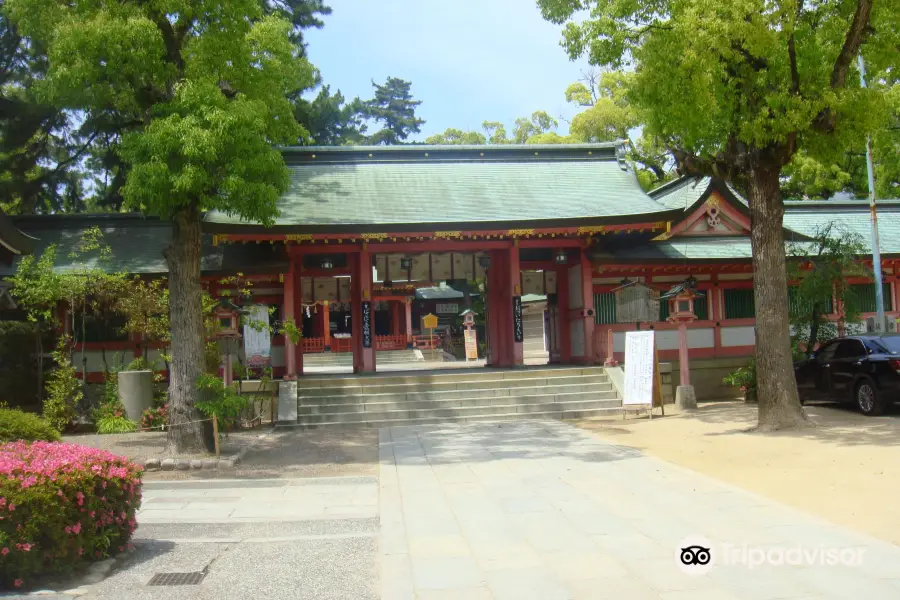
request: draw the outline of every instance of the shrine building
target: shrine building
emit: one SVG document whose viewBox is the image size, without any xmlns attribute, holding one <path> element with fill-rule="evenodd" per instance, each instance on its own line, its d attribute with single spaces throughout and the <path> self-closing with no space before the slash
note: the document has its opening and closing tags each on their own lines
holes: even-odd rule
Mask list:
<svg viewBox="0 0 900 600">
<path fill-rule="evenodd" d="M 486 365 L 504 368 L 524 366 L 531 354 L 544 363 L 588 365 L 623 356 L 625 330 L 655 328 L 662 360 L 678 357 L 677 325 L 667 322 L 668 304 L 662 301 L 657 321 L 642 323 L 619 323 L 613 291 L 625 280 L 640 281 L 663 292 L 692 276 L 703 296 L 695 301 L 696 320 L 688 326 L 690 359 L 715 360 L 752 356 L 754 345 L 754 301 L 747 201 L 723 181 L 707 178 L 682 178 L 645 193 L 627 164 L 621 144 L 564 145 L 305 147 L 283 149 L 292 182 L 278 204 L 279 214 L 271 228 L 216 211 L 203 215 L 202 281 L 214 296 L 223 294 L 222 278 L 239 273 L 253 284 L 250 297 L 231 297 L 234 302 L 278 307 L 275 319 L 295 319 L 304 335 L 297 346 L 279 336 L 274 339 L 271 358 L 276 377 L 302 377 L 306 366 L 328 356 L 343 357 L 348 370 L 360 373 L 378 371 L 380 355 L 410 348 L 430 350 L 442 342 L 422 327 L 422 315 L 433 312 L 447 325 L 475 300 L 483 302 Z M 11 217 L 0 222 L 1 251 L 13 258 L 26 238 L 37 255 L 49 244 L 58 244 L 57 269 L 73 268 L 69 251 L 88 227 L 99 226 L 114 254 L 111 262 L 89 257 L 92 264 L 149 277 L 166 277 L 163 253 L 172 236 L 167 222 L 134 214 Z M 808 240 L 822 226 L 834 221 L 869 238 L 869 209 L 865 201 L 786 201 L 785 243 Z M 900 201 L 879 201 L 886 308 L 896 319 L 900 249 Z M 124 337 L 112 318 L 95 326 L 84 342 L 90 379 L 102 376 L 101 353 L 141 354 L 141 341 Z M 874 314 L 874 292 L 870 281 L 857 281 L 865 318 Z M 14 273 L 15 262 L 0 265 L 0 277 Z M 16 314 L 7 307 L 3 318 Z"/>
</svg>

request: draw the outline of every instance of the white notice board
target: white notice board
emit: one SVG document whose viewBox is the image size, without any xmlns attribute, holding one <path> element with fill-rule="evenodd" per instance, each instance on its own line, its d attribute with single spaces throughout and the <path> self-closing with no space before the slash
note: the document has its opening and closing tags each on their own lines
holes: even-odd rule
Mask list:
<svg viewBox="0 0 900 600">
<path fill-rule="evenodd" d="M 652 405 L 653 401 L 654 367 L 654 330 L 646 331 L 632 331 L 626 332 L 625 349 L 625 377 L 623 405 Z"/>
</svg>

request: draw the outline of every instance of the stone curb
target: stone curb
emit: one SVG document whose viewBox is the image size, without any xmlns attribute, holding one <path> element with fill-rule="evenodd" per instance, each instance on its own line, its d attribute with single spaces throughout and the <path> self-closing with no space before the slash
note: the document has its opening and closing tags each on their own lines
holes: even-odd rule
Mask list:
<svg viewBox="0 0 900 600">
<path fill-rule="evenodd" d="M 91 586 L 101 582 L 109 576 L 117 564 L 127 559 L 135 550 L 131 549 L 109 558 L 90 564 L 84 572 L 65 582 L 58 581 L 49 584 L 48 588 L 36 590 L 24 594 L 13 596 L 17 598 L 28 597 L 55 596 L 65 596 L 78 597 L 86 595 L 91 592 Z M 0 593 L 0 599 L 8 596 Z M 49 588 L 60 588 L 59 592 Z"/>
<path fill-rule="evenodd" d="M 233 469 L 238 465 L 249 450 L 273 432 L 269 431 L 260 435 L 254 440 L 234 455 L 229 457 L 197 459 L 176 458 L 151 458 L 134 461 L 140 464 L 148 471 L 191 471 Z"/>
</svg>

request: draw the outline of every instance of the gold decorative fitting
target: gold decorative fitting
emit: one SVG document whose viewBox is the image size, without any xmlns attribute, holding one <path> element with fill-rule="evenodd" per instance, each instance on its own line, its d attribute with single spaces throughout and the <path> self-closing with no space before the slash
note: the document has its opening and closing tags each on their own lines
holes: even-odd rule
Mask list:
<svg viewBox="0 0 900 600">
<path fill-rule="evenodd" d="M 425 152 L 427 153 L 424 153 L 424 156 L 427 157 L 429 156 L 429 153 Z"/>
<path fill-rule="evenodd" d="M 283 274 L 279 274 L 279 281 L 280 283 L 284 283 L 284 274 L 282 273 Z"/>
<path fill-rule="evenodd" d="M 373 240 L 378 241 L 383 241 L 389 236 L 385 233 L 362 233 L 361 238 L 365 241 L 371 241 Z"/>
<path fill-rule="evenodd" d="M 534 229 L 511 229 L 506 232 L 506 234 L 514 238 L 528 236 L 532 236 L 536 233 Z"/>
<path fill-rule="evenodd" d="M 605 234 L 607 229 L 603 226 L 586 226 L 584 227 L 579 227 L 577 231 L 577 236 L 588 235 L 598 233 Z"/>
<path fill-rule="evenodd" d="M 392 237 L 391 240 L 392 242 L 396 242 L 397 240 L 397 238 L 396 237 Z"/>
<path fill-rule="evenodd" d="M 327 245 L 329 242 L 329 240 L 324 238 L 323 243 Z"/>
<path fill-rule="evenodd" d="M 592 151 L 588 151 L 587 155 L 588 153 L 588 155 L 592 155 Z"/>
<path fill-rule="evenodd" d="M 370 158 L 374 157 L 373 156 L 373 154 L 369 153 L 368 156 Z"/>
<path fill-rule="evenodd" d="M 343 244 L 342 243 L 343 240 L 339 238 L 338 240 L 337 238 L 337 243 L 339 244 Z"/>
<path fill-rule="evenodd" d="M 212 241 L 213 245 L 214 246 L 218 246 L 220 243 L 221 239 L 219 235 L 213 235 Z"/>
<path fill-rule="evenodd" d="M 482 156 L 483 158 L 484 154 L 482 151 L 480 154 L 481 158 Z"/>
<path fill-rule="evenodd" d="M 537 152 L 535 152 L 534 155 L 537 156 L 540 154 Z"/>
<path fill-rule="evenodd" d="M 313 153 L 311 156 L 312 159 L 315 159 L 316 157 L 315 153 L 314 155 Z"/>
<path fill-rule="evenodd" d="M 309 234 L 289 234 L 284 237 L 288 241 L 294 241 L 298 242 L 303 241 L 313 241 L 313 235 Z"/>
<path fill-rule="evenodd" d="M 462 235 L 461 231 L 440 231 L 434 233 L 434 239 L 461 239 Z"/>
</svg>

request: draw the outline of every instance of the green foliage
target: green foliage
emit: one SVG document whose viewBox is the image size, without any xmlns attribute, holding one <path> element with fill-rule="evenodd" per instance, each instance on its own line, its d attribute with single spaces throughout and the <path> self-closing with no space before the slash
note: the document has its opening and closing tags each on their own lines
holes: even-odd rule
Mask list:
<svg viewBox="0 0 900 600">
<path fill-rule="evenodd" d="M 340 91 L 331 94 L 330 87 L 325 85 L 312 101 L 300 97 L 295 100 L 294 109 L 295 118 L 309 133 L 311 143 L 319 145 L 338 145 L 357 144 L 362 142 L 364 130 L 363 117 L 360 113 L 361 103 L 358 99 L 347 103 Z"/>
<path fill-rule="evenodd" d="M 124 288 L 122 293 L 115 303 L 115 311 L 127 318 L 123 329 L 127 333 L 138 336 L 146 343 L 160 342 L 168 344 L 170 337 L 169 308 L 169 293 L 164 280 L 157 279 L 149 281 L 136 276 Z"/>
<path fill-rule="evenodd" d="M 141 503 L 141 468 L 125 459 L 104 451 L 77 445 L 37 441 L 32 443 L 17 442 L 0 445 L 0 508 L 5 516 L 0 522 L 0 589 L 29 588 L 50 576 L 71 575 L 90 562 L 104 559 L 124 551 L 137 525 L 135 517 Z"/>
<path fill-rule="evenodd" d="M 51 373 L 47 380 L 46 387 L 47 396 L 44 401 L 43 410 L 43 415 L 56 430 L 63 432 L 69 427 L 75 414 L 77 405 L 83 399 L 83 391 L 70 358 L 70 338 L 66 336 L 61 336 L 58 344 L 52 355 L 57 366 Z"/>
<path fill-rule="evenodd" d="M 302 332 L 298 327 L 292 318 L 283 321 L 279 330 L 280 334 L 285 336 L 291 343 L 298 344 L 302 337 Z"/>
<path fill-rule="evenodd" d="M 366 119 L 381 124 L 382 128 L 364 139 L 367 144 L 380 145 L 394 145 L 402 143 L 413 133 L 418 133 L 425 121 L 417 117 L 415 112 L 421 101 L 414 100 L 410 90 L 411 83 L 398 78 L 388 77 L 383 85 L 372 82 L 375 92 L 374 97 L 362 104 L 360 112 Z"/>
<path fill-rule="evenodd" d="M 464 131 L 453 128 L 448 128 L 443 133 L 430 136 L 425 140 L 425 144 L 444 145 L 482 145 L 487 143 L 485 135 L 479 132 L 471 131 Z"/>
<path fill-rule="evenodd" d="M 848 278 L 872 277 L 871 271 L 859 261 L 858 257 L 866 254 L 867 247 L 863 239 L 856 233 L 839 224 L 829 224 L 815 233 L 812 242 L 797 242 L 789 245 L 789 254 L 793 259 L 789 267 L 789 279 L 797 283 L 793 288 L 789 311 L 790 322 L 794 332 L 792 345 L 813 351 L 818 341 L 837 337 L 838 326 L 859 321 L 860 314 L 859 302 L 849 283 Z M 833 299 L 841 308 L 835 321 L 825 318 Z"/>
<path fill-rule="evenodd" d="M 146 430 L 162 428 L 164 426 L 168 423 L 168 404 L 164 404 L 164 405 L 152 407 L 147 409 L 142 413 L 141 424 L 141 429 Z"/>
<path fill-rule="evenodd" d="M 126 416 L 119 416 L 114 415 L 110 416 L 104 416 L 97 420 L 96 427 L 99 434 L 116 434 L 133 432 L 138 430 L 137 424 L 131 421 Z"/>
<path fill-rule="evenodd" d="M 733 387 L 737 387 L 746 392 L 755 395 L 757 384 L 757 379 L 756 364 L 755 360 L 751 360 L 747 367 L 741 367 L 730 373 L 723 379 L 723 384 Z"/>
<path fill-rule="evenodd" d="M 0 408 L 0 443 L 4 443 L 18 440 L 33 441 L 41 440 L 46 441 L 59 441 L 60 437 L 59 432 L 55 429 L 44 419 L 36 415 L 15 409 Z"/>
<path fill-rule="evenodd" d="M 226 387 L 223 381 L 215 375 L 204 373 L 197 379 L 197 389 L 201 391 L 201 400 L 196 403 L 197 408 L 208 417 L 215 415 L 218 419 L 220 427 L 225 431 L 230 430 L 235 421 L 248 406 L 249 398 L 238 393 L 237 383 Z"/>
</svg>

